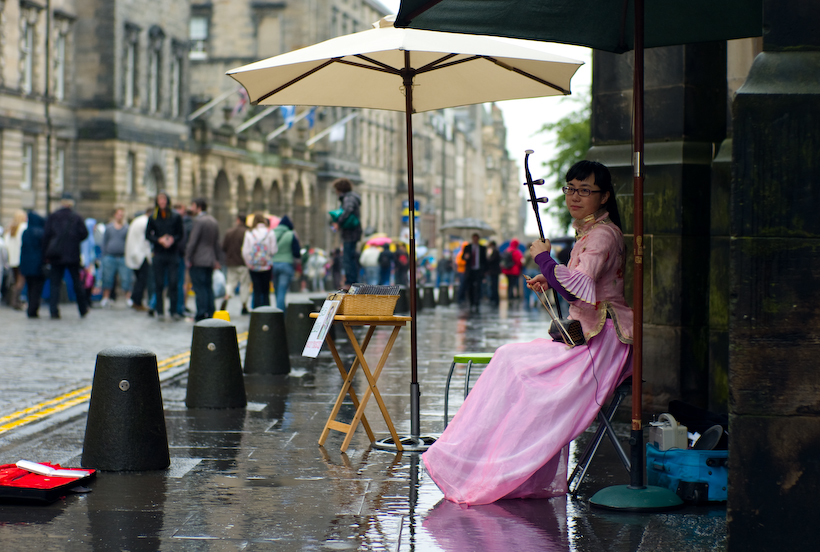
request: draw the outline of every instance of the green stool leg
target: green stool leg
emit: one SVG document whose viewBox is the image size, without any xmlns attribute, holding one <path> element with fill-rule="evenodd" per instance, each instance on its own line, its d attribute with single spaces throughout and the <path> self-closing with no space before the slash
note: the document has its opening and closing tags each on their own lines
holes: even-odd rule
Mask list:
<svg viewBox="0 0 820 552">
<path fill-rule="evenodd" d="M 469 392 L 469 385 L 471 370 L 473 364 L 473 360 L 469 360 L 467 366 L 464 385 L 464 399 L 466 399 Z"/>
<path fill-rule="evenodd" d="M 452 376 L 456 363 L 457 362 L 453 361 L 449 370 L 446 382 L 445 390 L 444 405 L 444 428 L 446 429 L 448 422 L 448 410 L 449 390 Z"/>
</svg>

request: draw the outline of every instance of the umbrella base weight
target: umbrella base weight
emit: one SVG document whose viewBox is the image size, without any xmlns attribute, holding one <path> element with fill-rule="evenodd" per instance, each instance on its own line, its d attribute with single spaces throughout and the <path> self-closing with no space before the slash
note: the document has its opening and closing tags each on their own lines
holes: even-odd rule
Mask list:
<svg viewBox="0 0 820 552">
<path fill-rule="evenodd" d="M 401 445 L 404 452 L 424 452 L 435 443 L 436 438 L 429 436 L 409 436 L 400 438 Z M 392 437 L 388 437 L 377 441 L 371 445 L 373 449 L 397 452 L 398 451 L 396 443 Z"/>
<path fill-rule="evenodd" d="M 660 512 L 673 510 L 681 507 L 685 504 L 675 493 L 665 488 L 654 486 L 647 486 L 638 488 L 627 485 L 619 485 L 605 488 L 599 491 L 589 499 L 590 506 L 603 510 L 629 512 Z"/>
</svg>

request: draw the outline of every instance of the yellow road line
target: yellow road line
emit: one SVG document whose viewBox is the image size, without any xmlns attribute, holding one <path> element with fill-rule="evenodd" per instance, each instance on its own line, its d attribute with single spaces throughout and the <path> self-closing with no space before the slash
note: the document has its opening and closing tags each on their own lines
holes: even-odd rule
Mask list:
<svg viewBox="0 0 820 552">
<path fill-rule="evenodd" d="M 80 388 L 0 418 L 0 434 L 10 430 L 42 419 L 82 403 L 90 399 L 92 386 L 85 386 Z M 190 350 L 162 360 L 157 363 L 159 374 L 172 368 L 184 365 L 190 361 Z M 247 339 L 248 332 L 243 332 L 237 336 L 239 344 Z"/>
</svg>

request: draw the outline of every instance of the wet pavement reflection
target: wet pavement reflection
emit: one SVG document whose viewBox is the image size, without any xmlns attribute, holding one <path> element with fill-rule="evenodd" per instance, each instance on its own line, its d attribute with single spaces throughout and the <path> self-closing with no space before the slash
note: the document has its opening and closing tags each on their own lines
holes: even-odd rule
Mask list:
<svg viewBox="0 0 820 552">
<path fill-rule="evenodd" d="M 339 450 L 344 435 L 332 431 L 324 448 L 316 444 L 343 381 L 331 357 L 324 349 L 317 360 L 293 356 L 290 376 L 246 376 L 247 409 L 189 409 L 185 407 L 186 373 L 165 382 L 162 389 L 171 461 L 169 470 L 153 472 L 102 472 L 90 485 L 90 493 L 71 495 L 48 506 L 0 504 L 0 540 L 3 550 L 199 550 L 296 551 L 300 550 L 479 551 L 560 551 L 717 550 L 725 548 L 725 506 L 688 506 L 677 513 L 640 515 L 590 511 L 586 499 L 603 486 L 627 483 L 629 478 L 609 445 L 602 445 L 577 498 L 502 501 L 489 505 L 466 508 L 448 502 L 424 472 L 418 453 L 397 454 L 371 449 L 363 428 L 358 428 L 346 454 Z M 443 430 L 443 389 L 453 353 L 466 351 L 489 352 L 507 342 L 529 340 L 546 335 L 546 314 L 503 303 L 501 309 L 472 316 L 455 306 L 424 310 L 419 317 L 419 371 L 422 433 L 436 435 Z M 0 446 L 0 463 L 12 463 L 22 458 L 79 466 L 86 416 L 81 416 Z M 403 329 L 378 384 L 399 435 L 410 431 L 409 330 Z M 378 439 L 388 433 L 374 400 L 370 402 L 365 413 Z M 462 400 L 463 365 L 454 374 L 449 413 L 454 414 Z M 367 356 L 375 361 L 390 331 L 376 331 Z M 592 434 L 588 431 L 571 447 L 574 459 Z M 348 364 L 354 356 L 349 344 L 340 340 L 340 352 Z M 339 419 L 350 419 L 355 411 L 347 400 Z M 626 423 L 615 424 L 623 442 L 629 434 Z M 366 388 L 364 377 L 353 382 L 360 397 Z"/>
</svg>

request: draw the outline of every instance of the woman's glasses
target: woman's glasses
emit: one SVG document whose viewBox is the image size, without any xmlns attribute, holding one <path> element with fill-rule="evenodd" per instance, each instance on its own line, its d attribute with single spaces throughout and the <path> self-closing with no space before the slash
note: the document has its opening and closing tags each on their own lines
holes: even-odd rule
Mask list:
<svg viewBox="0 0 820 552">
<path fill-rule="evenodd" d="M 591 190 L 587 188 L 575 188 L 570 186 L 566 186 L 562 188 L 562 192 L 566 195 L 571 195 L 575 193 L 582 197 L 587 197 L 593 193 L 602 193 L 602 190 Z"/>
</svg>

